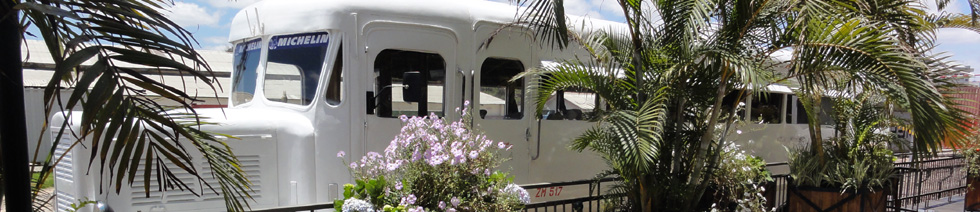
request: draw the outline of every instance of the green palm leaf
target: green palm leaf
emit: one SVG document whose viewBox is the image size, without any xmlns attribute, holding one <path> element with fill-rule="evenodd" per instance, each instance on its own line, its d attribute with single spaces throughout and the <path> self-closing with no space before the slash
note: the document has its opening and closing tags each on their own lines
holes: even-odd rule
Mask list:
<svg viewBox="0 0 980 212">
<path fill-rule="evenodd" d="M 80 116 L 79 130 L 68 132 L 77 139 L 72 148 L 81 145 L 91 150 L 90 166 L 97 166 L 99 173 L 105 173 L 102 187 L 118 193 L 123 185 L 142 182 L 148 196 L 151 180 L 161 181 L 156 190 L 187 189 L 199 196 L 204 192 L 214 192 L 225 196 L 227 210 L 241 211 L 248 207 L 251 189 L 250 184 L 231 148 L 210 134 L 199 129 L 202 117 L 196 115 L 191 103 L 199 100 L 195 96 L 150 77 L 155 71 L 140 71 L 132 67 L 149 67 L 153 70 L 166 70 L 180 74 L 184 83 L 204 83 L 216 91 L 215 78 L 205 61 L 193 48 L 196 42 L 189 33 L 160 13 L 168 3 L 150 0 L 111 0 L 77 1 L 50 0 L 19 2 L 16 7 L 25 14 L 25 23 L 37 27 L 56 64 L 55 72 L 45 91 L 46 113 L 56 108 L 73 108 L 80 105 L 82 114 L 64 113 L 65 117 Z M 212 176 L 203 176 L 189 155 L 189 151 L 200 151 L 212 172 Z M 195 190 L 174 174 L 177 170 L 191 174 L 209 191 Z M 77 88 L 63 103 L 57 88 L 64 82 Z M 161 99 L 179 103 L 186 112 L 176 112 L 157 103 Z M 46 174 L 61 157 L 45 159 Z M 206 178 L 218 179 L 218 189 L 209 184 Z M 61 127 L 67 129 L 69 123 L 65 122 Z"/>
</svg>

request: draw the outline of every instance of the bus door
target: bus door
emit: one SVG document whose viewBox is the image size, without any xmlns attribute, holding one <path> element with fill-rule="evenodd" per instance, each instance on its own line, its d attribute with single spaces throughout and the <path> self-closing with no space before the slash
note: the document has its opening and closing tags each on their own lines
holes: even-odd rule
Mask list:
<svg viewBox="0 0 980 212">
<path fill-rule="evenodd" d="M 329 56 L 325 59 L 327 64 L 321 77 L 321 83 L 323 90 L 316 112 L 315 124 L 317 133 L 315 146 L 316 182 L 316 202 L 327 202 L 336 199 L 342 199 L 342 185 L 349 182 L 350 175 L 346 172 L 336 170 L 345 170 L 347 166 L 341 158 L 327 156 L 338 155 L 339 151 L 350 152 L 352 136 L 350 126 L 352 122 L 351 111 L 355 101 L 360 100 L 351 98 L 353 94 L 350 88 L 351 68 L 352 60 L 347 56 L 352 52 L 350 47 L 353 39 L 343 37 L 339 31 L 332 38 L 333 48 L 331 48 Z"/>
<path fill-rule="evenodd" d="M 457 74 L 456 49 L 458 40 L 454 32 L 448 29 L 430 26 L 380 21 L 373 21 L 365 24 L 363 29 L 365 58 L 366 76 L 361 83 L 367 86 L 366 92 L 359 97 L 366 99 L 364 130 L 361 139 L 353 142 L 359 142 L 363 153 L 372 152 L 382 152 L 406 124 L 398 118 L 403 115 L 408 117 L 434 115 L 456 121 L 459 116 L 454 114 L 454 109 L 462 105 L 460 86 L 446 86 L 462 84 L 461 76 Z"/>
<path fill-rule="evenodd" d="M 530 160 L 530 151 L 531 145 L 537 137 L 537 128 L 531 123 L 535 124 L 532 95 L 528 94 L 529 80 L 524 78 L 511 81 L 516 76 L 532 67 L 532 53 L 534 44 L 524 32 L 513 30 L 505 30 L 497 32 L 499 25 L 483 24 L 477 24 L 475 46 L 477 50 L 473 68 L 477 70 L 473 73 L 472 94 L 468 94 L 473 100 L 473 119 L 478 128 L 484 132 L 492 141 L 510 144 L 510 150 L 502 152 L 503 156 L 511 158 L 500 169 L 516 176 L 515 183 L 522 184 L 534 182 L 529 175 L 528 164 Z M 492 43 L 481 46 L 480 41 L 484 41 L 497 31 Z"/>
</svg>

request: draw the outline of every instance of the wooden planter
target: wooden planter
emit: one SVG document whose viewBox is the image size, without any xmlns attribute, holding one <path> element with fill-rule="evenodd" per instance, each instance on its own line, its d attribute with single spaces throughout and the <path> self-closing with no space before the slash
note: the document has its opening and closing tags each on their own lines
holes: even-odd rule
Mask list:
<svg viewBox="0 0 980 212">
<path fill-rule="evenodd" d="M 842 193 L 839 188 L 822 188 L 802 186 L 801 187 L 789 186 L 788 190 L 788 212 L 809 212 L 813 211 L 818 212 L 832 211 L 837 212 L 881 212 L 886 211 L 886 195 L 884 189 L 875 189 L 875 193 L 867 189 L 861 189 L 857 191 L 850 191 Z"/>
<path fill-rule="evenodd" d="M 964 211 L 980 211 L 980 177 L 972 176 L 967 178 L 968 185 L 967 190 L 964 202 Z"/>
</svg>

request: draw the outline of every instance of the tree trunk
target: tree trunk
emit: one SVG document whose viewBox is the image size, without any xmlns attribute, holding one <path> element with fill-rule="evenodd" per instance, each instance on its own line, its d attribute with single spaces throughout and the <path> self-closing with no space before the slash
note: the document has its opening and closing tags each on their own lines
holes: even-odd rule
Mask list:
<svg viewBox="0 0 980 212">
<path fill-rule="evenodd" d="M 30 183 L 30 172 L 28 166 L 28 154 L 26 130 L 26 122 L 24 100 L 22 63 L 20 51 L 21 41 L 21 30 L 18 22 L 19 16 L 13 8 L 15 1 L 0 1 L 0 100 L 4 103 L 0 105 L 0 145 L 0 154 L 2 154 L 2 174 L 6 197 L 6 211 L 32 211 L 32 205 Z"/>
</svg>

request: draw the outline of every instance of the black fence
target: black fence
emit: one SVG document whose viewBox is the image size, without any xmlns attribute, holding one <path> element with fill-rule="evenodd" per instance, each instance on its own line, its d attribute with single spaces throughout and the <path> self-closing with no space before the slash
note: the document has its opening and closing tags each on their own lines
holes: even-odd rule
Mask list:
<svg viewBox="0 0 980 212">
<path fill-rule="evenodd" d="M 896 163 L 896 173 L 898 182 L 895 183 L 894 198 L 889 200 L 894 201 L 894 208 L 898 211 L 916 211 L 922 207 L 928 207 L 927 203 L 932 200 L 936 200 L 966 193 L 967 184 L 966 179 L 967 174 L 964 168 L 966 162 L 964 158 L 959 156 L 950 156 L 941 158 L 924 160 L 917 162 L 906 162 Z"/>
<path fill-rule="evenodd" d="M 585 197 L 576 197 L 568 199 L 526 204 L 524 212 L 563 212 L 602 211 L 603 198 L 600 193 L 604 191 L 601 184 L 616 181 L 613 177 L 599 180 L 585 180 L 565 182 L 555 183 L 545 183 L 521 186 L 526 190 L 531 191 L 541 188 L 566 187 L 569 186 L 590 186 L 590 190 L 594 190 L 596 192 L 589 192 Z"/>
<path fill-rule="evenodd" d="M 932 200 L 936 200 L 966 193 L 967 186 L 964 157 L 952 155 L 913 162 L 899 162 L 895 164 L 896 168 L 895 175 L 892 181 L 892 187 L 884 189 L 880 192 L 886 192 L 889 209 L 893 211 L 915 211 L 929 206 L 925 204 Z M 615 181 L 612 177 L 598 181 L 592 180 L 584 180 L 567 182 L 535 184 L 522 186 L 525 190 L 532 191 L 542 188 L 577 186 L 592 186 L 596 192 L 589 192 L 587 196 L 528 204 L 523 211 L 528 212 L 583 212 L 604 211 L 602 207 L 605 201 L 601 195 L 603 183 Z M 764 185 L 765 191 L 763 195 L 767 198 L 767 207 L 774 208 L 778 211 L 785 211 L 789 184 L 788 175 L 772 175 L 773 181 Z M 333 208 L 333 203 L 326 203 L 253 210 L 257 212 L 282 212 L 313 211 Z M 785 166 L 785 163 L 773 163 L 768 166 Z"/>
</svg>

